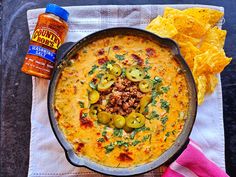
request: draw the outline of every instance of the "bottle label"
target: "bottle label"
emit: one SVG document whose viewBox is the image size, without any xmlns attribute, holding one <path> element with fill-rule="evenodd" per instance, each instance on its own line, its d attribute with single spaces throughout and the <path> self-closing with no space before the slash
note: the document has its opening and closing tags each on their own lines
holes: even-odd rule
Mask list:
<svg viewBox="0 0 236 177">
<path fill-rule="evenodd" d="M 53 52 L 45 48 L 39 46 L 31 45 L 29 47 L 28 54 L 35 55 L 43 58 L 49 61 L 54 63 L 55 61 L 56 54 Z"/>
<path fill-rule="evenodd" d="M 32 41 L 37 42 L 52 48 L 57 49 L 58 49 L 61 44 L 61 40 L 57 34 L 51 30 L 47 28 L 39 28 L 35 30 L 32 36 Z"/>
</svg>

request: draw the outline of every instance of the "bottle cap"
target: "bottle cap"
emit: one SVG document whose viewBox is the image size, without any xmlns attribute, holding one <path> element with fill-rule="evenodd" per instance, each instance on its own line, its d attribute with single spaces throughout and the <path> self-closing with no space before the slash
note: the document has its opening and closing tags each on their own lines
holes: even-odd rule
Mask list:
<svg viewBox="0 0 236 177">
<path fill-rule="evenodd" d="M 48 4 L 46 7 L 46 11 L 45 12 L 47 13 L 51 13 L 57 16 L 58 16 L 67 22 L 69 16 L 69 12 L 64 9 L 61 7 L 55 4 Z"/>
</svg>

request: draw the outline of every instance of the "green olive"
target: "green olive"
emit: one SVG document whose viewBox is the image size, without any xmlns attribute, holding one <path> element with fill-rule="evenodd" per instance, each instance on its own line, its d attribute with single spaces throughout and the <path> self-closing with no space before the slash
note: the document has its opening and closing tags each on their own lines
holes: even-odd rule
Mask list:
<svg viewBox="0 0 236 177">
<path fill-rule="evenodd" d="M 119 115 L 115 115 L 113 116 L 114 126 L 117 128 L 123 128 L 125 124 L 125 118 L 123 116 Z"/>
<path fill-rule="evenodd" d="M 133 128 L 131 128 L 126 125 L 123 127 L 123 128 L 125 132 L 130 133 L 133 131 Z"/>
<path fill-rule="evenodd" d="M 144 113 L 146 106 L 150 103 L 151 99 L 151 95 L 147 95 L 143 96 L 140 100 L 140 113 Z"/>
<path fill-rule="evenodd" d="M 95 104 L 91 106 L 90 109 L 89 114 L 91 118 L 96 118 L 98 113 L 100 109 L 100 108 L 99 104 Z"/>
<path fill-rule="evenodd" d="M 126 76 L 130 81 L 137 82 L 141 81 L 145 76 L 145 74 L 143 70 L 140 66 L 133 66 L 129 68 L 127 68 L 126 72 Z"/>
<path fill-rule="evenodd" d="M 116 64 L 112 65 L 112 66 L 110 70 L 110 73 L 115 76 L 120 76 L 122 71 L 121 67 L 119 66 L 121 65 Z"/>
<path fill-rule="evenodd" d="M 130 113 L 126 119 L 126 125 L 131 128 L 138 128 L 142 127 L 145 123 L 145 119 L 146 120 L 144 116 L 145 115 L 143 115 L 139 113 L 131 112 L 133 113 Z"/>
<path fill-rule="evenodd" d="M 114 75 L 108 74 L 104 74 L 106 75 L 103 75 L 99 83 L 98 82 L 98 87 L 97 87 L 99 91 L 104 91 L 110 88 L 115 81 L 116 81 L 116 77 Z"/>
<path fill-rule="evenodd" d="M 104 111 L 100 112 L 99 112 L 97 116 L 98 118 L 98 122 L 102 123 L 103 124 L 107 124 L 111 121 L 112 117 L 113 116 L 109 113 Z"/>
<path fill-rule="evenodd" d="M 96 103 L 99 99 L 100 95 L 98 91 L 94 90 L 92 90 L 89 94 L 89 100 L 91 104 L 92 104 Z"/>
<path fill-rule="evenodd" d="M 140 88 L 141 92 L 146 93 L 151 91 L 153 86 L 152 87 L 152 82 L 150 80 L 146 79 L 142 80 L 139 84 L 139 90 Z"/>
</svg>

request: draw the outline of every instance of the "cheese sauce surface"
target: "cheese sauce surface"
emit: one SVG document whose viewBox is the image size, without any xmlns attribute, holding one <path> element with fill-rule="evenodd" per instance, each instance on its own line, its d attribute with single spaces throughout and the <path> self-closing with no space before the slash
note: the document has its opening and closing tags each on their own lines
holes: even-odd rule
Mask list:
<svg viewBox="0 0 236 177">
<path fill-rule="evenodd" d="M 117 168 L 138 166 L 155 160 L 167 150 L 171 147 L 182 130 L 187 116 L 189 100 L 189 95 L 188 88 L 185 77 L 178 64 L 168 48 L 162 46 L 148 39 L 141 37 L 129 35 L 121 35 L 104 38 L 91 43 L 79 50 L 77 54 L 68 61 L 60 76 L 55 93 L 55 108 L 57 121 L 61 130 L 74 149 L 78 156 L 82 156 L 103 165 Z"/>
</svg>

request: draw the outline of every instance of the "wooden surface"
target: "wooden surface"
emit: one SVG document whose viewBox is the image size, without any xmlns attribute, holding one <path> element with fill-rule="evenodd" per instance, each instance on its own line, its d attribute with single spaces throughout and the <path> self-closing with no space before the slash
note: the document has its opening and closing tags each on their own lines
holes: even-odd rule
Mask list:
<svg viewBox="0 0 236 177">
<path fill-rule="evenodd" d="M 44 0 L 33 1 L 25 0 L 3 0 L 1 2 L 1 20 L 2 28 L 0 36 L 1 41 L 0 46 L 1 53 L 0 84 L 1 89 L 0 130 L 0 177 L 22 177 L 27 176 L 28 169 L 29 151 L 30 129 L 31 95 L 32 87 L 31 77 L 19 72 L 27 51 L 29 42 L 29 35 L 26 16 L 26 10 L 34 8 L 45 7 L 48 1 Z M 231 63 L 222 74 L 223 100 L 225 135 L 226 163 L 227 173 L 231 176 L 236 176 L 236 89 L 236 4 L 236 0 L 201 0 L 197 1 L 191 0 L 168 0 L 164 1 L 160 0 L 122 0 L 118 1 L 98 0 L 74 1 L 56 0 L 52 2 L 62 6 L 98 4 L 146 4 L 163 3 L 184 4 L 188 3 L 197 4 L 211 4 L 225 7 L 225 19 L 226 21 L 222 28 L 228 31 L 225 47 L 226 55 L 233 57 L 233 61 Z"/>
</svg>

